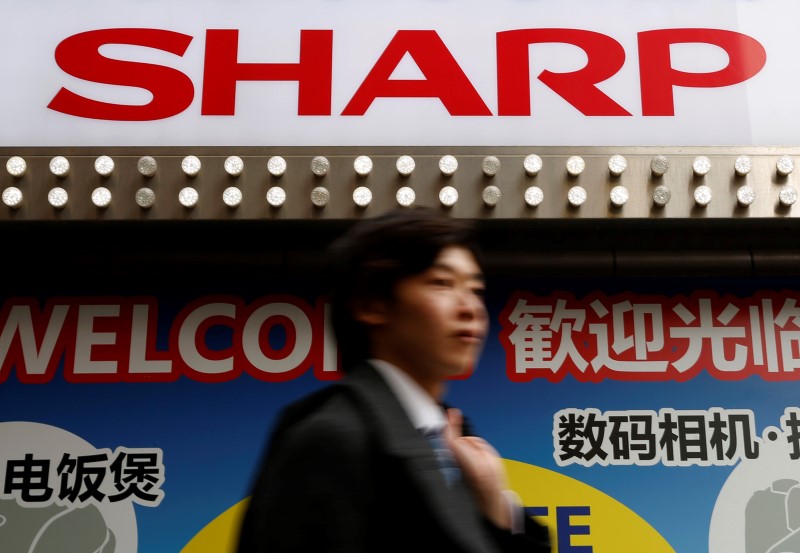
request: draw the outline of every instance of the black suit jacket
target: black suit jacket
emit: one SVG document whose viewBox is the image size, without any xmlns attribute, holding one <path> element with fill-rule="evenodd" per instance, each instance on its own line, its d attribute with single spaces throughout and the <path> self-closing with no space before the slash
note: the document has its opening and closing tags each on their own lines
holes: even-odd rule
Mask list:
<svg viewBox="0 0 800 553">
<path fill-rule="evenodd" d="M 371 366 L 364 364 L 346 376 L 341 382 L 297 402 L 284 411 L 274 432 L 243 523 L 238 552 L 243 553 L 285 552 L 412 553 L 536 553 L 550 551 L 547 530 L 526 517 L 526 534 L 513 535 L 492 525 L 479 513 L 470 490 L 463 481 L 447 487 L 429 443 L 413 426 L 391 389 Z"/>
</svg>

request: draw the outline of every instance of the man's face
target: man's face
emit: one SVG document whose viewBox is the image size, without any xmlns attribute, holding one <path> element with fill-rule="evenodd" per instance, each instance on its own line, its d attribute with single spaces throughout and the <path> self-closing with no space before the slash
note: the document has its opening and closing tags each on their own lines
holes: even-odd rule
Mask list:
<svg viewBox="0 0 800 553">
<path fill-rule="evenodd" d="M 448 377 L 464 374 L 473 367 L 481 348 L 487 331 L 488 321 L 483 297 L 484 283 L 482 272 L 472 253 L 467 248 L 452 246 L 442 250 L 430 268 L 420 274 L 405 278 L 396 284 L 393 299 L 381 307 L 377 323 L 373 325 L 373 352 L 377 356 L 398 366 L 424 385 L 439 382 Z"/>
</svg>

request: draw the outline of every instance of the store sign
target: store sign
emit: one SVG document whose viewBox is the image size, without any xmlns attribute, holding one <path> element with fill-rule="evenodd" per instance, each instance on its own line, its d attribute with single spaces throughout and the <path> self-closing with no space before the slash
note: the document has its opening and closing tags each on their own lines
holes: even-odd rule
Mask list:
<svg viewBox="0 0 800 553">
<path fill-rule="evenodd" d="M 56 48 L 56 60 L 62 70 L 79 79 L 115 86 L 132 86 L 148 90 L 154 98 L 145 105 L 119 104 L 97 101 L 62 87 L 47 107 L 75 117 L 125 121 L 146 121 L 172 117 L 185 111 L 195 98 L 191 77 L 169 67 L 107 58 L 99 52 L 103 46 L 111 44 L 155 48 L 181 57 L 194 38 L 172 31 L 153 29 L 101 29 L 68 37 Z M 715 88 L 740 84 L 758 73 L 766 62 L 766 51 L 755 39 L 730 30 L 699 29 L 667 29 L 642 32 L 638 36 L 643 116 L 675 116 L 673 87 Z M 586 116 L 632 116 L 629 112 L 596 86 L 619 72 L 627 55 L 621 44 L 605 34 L 577 29 L 523 29 L 497 33 L 497 116 L 531 116 L 529 46 L 542 43 L 570 44 L 581 48 L 589 58 L 586 66 L 578 71 L 560 74 L 544 71 L 536 78 Z M 451 116 L 489 116 L 493 114 L 435 30 L 398 30 L 340 115 L 363 117 L 377 98 L 437 98 Z M 331 116 L 333 30 L 301 30 L 300 35 L 300 59 L 295 63 L 239 63 L 239 31 L 214 29 L 206 31 L 201 116 L 236 115 L 236 83 L 246 81 L 289 81 L 298 83 L 297 116 Z M 671 65 L 670 47 L 686 43 L 719 46 L 729 57 L 728 65 L 720 71 L 689 74 L 674 70 Z M 425 78 L 411 80 L 390 78 L 406 55 L 412 58 Z"/>
<path fill-rule="evenodd" d="M 785 24 L 800 7 L 785 0 L 704 0 L 687 9 L 651 10 L 632 0 L 608 2 L 503 1 L 490 4 L 469 0 L 455 6 L 430 0 L 411 0 L 397 17 L 387 18 L 379 4 L 360 1 L 238 2 L 235 10 L 220 0 L 207 2 L 203 11 L 177 0 L 154 7 L 132 0 L 115 1 L 114 18 L 100 14 L 83 0 L 58 22 L 48 16 L 57 4 L 49 0 L 15 6 L 17 25 L 0 39 L 6 56 L 2 67 L 16 83 L 0 93 L 0 110 L 9 123 L 0 132 L 0 145 L 311 145 L 720 144 L 792 143 L 777 113 L 763 112 L 764 104 L 793 110 L 786 73 L 781 70 L 796 47 L 794 30 Z"/>
<path fill-rule="evenodd" d="M 674 291 L 671 281 L 616 281 L 616 289 L 563 290 L 534 279 L 493 280 L 488 306 L 492 326 L 479 364 L 471 374 L 448 384 L 447 401 L 465 411 L 476 428 L 504 457 L 511 487 L 519 494 L 527 513 L 547 525 L 558 552 L 739 553 L 798 550 L 798 495 L 800 491 L 800 292 L 795 281 L 752 280 L 746 289 L 733 289 L 729 280 L 692 285 L 689 295 Z M 0 304 L 0 539 L 22 551 L 101 551 L 105 553 L 232 553 L 267 434 L 284 406 L 338 378 L 324 300 L 316 292 L 265 280 L 254 290 L 246 284 L 241 296 L 163 293 L 150 296 L 5 297 Z"/>
</svg>

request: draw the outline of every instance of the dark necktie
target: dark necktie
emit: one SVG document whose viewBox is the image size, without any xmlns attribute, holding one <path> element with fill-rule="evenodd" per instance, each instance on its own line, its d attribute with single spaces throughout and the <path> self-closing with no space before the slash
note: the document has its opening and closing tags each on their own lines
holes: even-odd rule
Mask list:
<svg viewBox="0 0 800 553">
<path fill-rule="evenodd" d="M 448 487 L 461 478 L 460 469 L 456 461 L 452 451 L 446 442 L 442 434 L 444 428 L 429 428 L 420 430 L 431 445 L 440 470 Z"/>
</svg>

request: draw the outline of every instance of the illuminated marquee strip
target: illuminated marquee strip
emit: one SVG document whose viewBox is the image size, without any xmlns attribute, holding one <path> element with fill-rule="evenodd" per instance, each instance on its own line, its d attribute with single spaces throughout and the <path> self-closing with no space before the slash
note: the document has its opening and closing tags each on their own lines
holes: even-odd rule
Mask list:
<svg viewBox="0 0 800 553">
<path fill-rule="evenodd" d="M 168 148 L 69 149 L 66 153 L 52 148 L 4 149 L 7 173 L 0 176 L 3 204 L 0 208 L 0 219 L 37 220 L 199 219 L 214 220 L 267 219 L 346 219 L 372 215 L 397 206 L 423 205 L 437 206 L 456 217 L 556 219 L 561 218 L 739 218 L 795 216 L 798 185 L 794 167 L 800 148 L 748 147 L 641 147 L 529 148 L 521 147 L 393 148 L 316 147 L 274 148 Z"/>
</svg>

